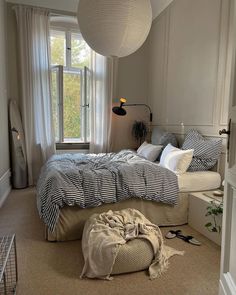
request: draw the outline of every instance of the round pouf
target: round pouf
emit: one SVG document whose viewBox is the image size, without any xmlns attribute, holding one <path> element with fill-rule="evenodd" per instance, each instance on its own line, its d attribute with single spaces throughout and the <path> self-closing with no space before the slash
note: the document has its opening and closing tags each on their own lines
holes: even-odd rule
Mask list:
<svg viewBox="0 0 236 295">
<path fill-rule="evenodd" d="M 112 274 L 119 274 L 139 271 L 143 270 L 148 269 L 151 264 L 154 257 L 153 250 L 151 244 L 148 240 L 142 239 L 134 239 L 129 241 L 125 244 L 120 246 L 119 252 L 117 256 L 113 267 Z"/>
<path fill-rule="evenodd" d="M 152 10 L 150 0 L 103 0 L 80 0 L 78 6 L 78 22 L 81 33 L 83 37 L 90 47 L 98 53 L 105 56 L 110 56 L 121 57 L 126 56 L 136 51 L 143 44 L 147 37 L 151 27 L 152 21 Z"/>
</svg>

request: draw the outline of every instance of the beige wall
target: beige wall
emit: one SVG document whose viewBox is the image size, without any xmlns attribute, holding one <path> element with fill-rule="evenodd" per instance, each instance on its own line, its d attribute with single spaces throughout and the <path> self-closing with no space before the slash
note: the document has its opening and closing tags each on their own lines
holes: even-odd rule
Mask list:
<svg viewBox="0 0 236 295">
<path fill-rule="evenodd" d="M 219 129 L 226 128 L 228 117 L 228 90 L 224 82 L 225 82 L 227 38 L 228 34 L 229 4 L 229 0 L 175 0 L 154 20 L 149 38 L 149 72 L 148 101 L 153 110 L 154 120 L 153 125 L 158 125 L 176 134 L 181 143 L 187 131 L 192 128 L 198 129 L 204 135 L 210 137 L 219 137 Z M 224 136 L 220 136 L 224 139 L 224 150 L 221 158 L 220 169 L 222 176 L 224 171 L 225 161 L 225 150 L 226 140 Z"/>
<path fill-rule="evenodd" d="M 206 136 L 218 136 L 219 129 L 225 128 L 227 124 L 228 100 L 227 90 L 224 84 L 228 27 L 228 15 L 229 11 L 228 0 L 175 0 L 167 2 L 171 4 L 154 20 L 148 40 L 139 51 L 127 57 L 120 59 L 118 81 L 118 97 L 125 97 L 132 103 L 146 103 L 151 106 L 153 113 L 153 125 L 161 125 L 165 129 L 175 133 L 181 141 L 189 128 L 196 128 Z M 114 128 L 114 150 L 134 147 L 135 143 L 131 136 L 131 130 L 134 120 L 148 119 L 148 115 L 141 114 L 139 108 L 127 108 L 128 114 L 124 117 L 113 116 Z"/>
<path fill-rule="evenodd" d="M 6 29 L 5 20 L 5 9 L 6 9 L 5 5 L 4 0 L 0 0 L 0 66 L 1 64 L 0 71 L 0 178 L 9 168 L 9 153 L 8 148 L 9 150 L 8 143 L 8 112 L 7 93 L 6 62 L 7 58 L 6 57 L 6 40 L 5 27 Z"/>
<path fill-rule="evenodd" d="M 175 132 L 179 139 L 183 138 L 188 129 L 196 128 L 206 136 L 218 136 L 219 129 L 225 128 L 227 124 L 227 90 L 224 83 L 228 26 L 228 15 L 229 11 L 228 0 L 175 0 L 169 1 L 170 5 L 154 20 L 148 40 L 139 51 L 127 57 L 120 59 L 118 81 L 118 97 L 125 97 L 132 103 L 146 103 L 151 106 L 153 113 L 153 125 L 161 125 L 165 129 Z M 135 143 L 131 136 L 131 130 L 134 120 L 148 119 L 148 115 L 141 114 L 139 108 L 127 108 L 128 114 L 124 117 L 113 117 L 115 138 L 113 142 L 116 151 L 122 148 L 134 147 Z"/>
<path fill-rule="evenodd" d="M 124 96 L 127 100 L 127 103 L 147 103 L 148 83 L 148 42 L 146 42 L 139 50 L 132 54 L 126 57 L 119 59 L 118 70 L 117 95 L 116 100 L 114 104 L 119 106 L 119 98 Z M 118 151 L 127 148 L 136 148 L 137 146 L 136 141 L 132 137 L 132 126 L 135 121 L 145 120 L 148 124 L 149 117 L 149 113 L 145 107 L 140 106 L 130 107 L 125 108 L 127 112 L 127 115 L 123 117 L 119 116 L 113 114 L 112 143 L 112 151 Z"/>
<path fill-rule="evenodd" d="M 161 125 L 170 130 L 179 134 L 185 133 L 190 128 L 194 127 L 200 130 L 204 135 L 213 136 L 218 136 L 219 129 L 225 127 L 227 123 L 227 109 L 228 103 L 227 99 L 228 95 L 224 83 L 228 26 L 228 15 L 229 11 L 228 0 L 174 0 L 168 8 L 154 21 L 149 38 L 150 45 L 149 58 L 149 102 L 153 109 L 154 117 L 154 125 Z"/>
<path fill-rule="evenodd" d="M 125 57 L 119 59 L 118 72 L 118 87 L 117 91 L 118 93 L 118 97 L 126 97 L 129 103 L 147 103 L 148 78 L 147 76 L 148 72 L 148 42 L 145 42 L 143 46 L 137 51 L 129 56 Z"/>
<path fill-rule="evenodd" d="M 9 153 L 8 132 L 8 111 L 7 88 L 7 77 L 6 73 L 7 69 L 6 64 L 7 57 L 6 56 L 6 26 L 5 21 L 6 9 L 5 0 L 0 0 L 0 66 L 0 124 L 0 206 L 1 204 L 1 198 L 5 195 L 7 188 L 8 190 L 9 174 L 7 173 L 9 170 Z"/>
</svg>

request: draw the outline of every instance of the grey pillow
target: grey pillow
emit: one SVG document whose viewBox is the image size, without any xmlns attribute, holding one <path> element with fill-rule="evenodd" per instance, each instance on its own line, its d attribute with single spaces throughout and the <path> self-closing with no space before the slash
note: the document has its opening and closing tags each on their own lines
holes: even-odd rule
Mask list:
<svg viewBox="0 0 236 295">
<path fill-rule="evenodd" d="M 188 171 L 204 171 L 209 170 L 214 167 L 218 160 L 220 156 L 222 149 L 222 140 L 220 139 L 205 139 L 197 130 L 193 129 L 191 129 L 187 134 L 184 141 L 182 148 L 183 150 L 190 149 L 194 149 L 192 162 L 191 163 L 188 169 Z"/>
<path fill-rule="evenodd" d="M 170 142 L 174 147 L 178 147 L 178 143 L 176 138 L 174 134 L 169 132 L 165 131 L 162 129 L 158 127 L 154 127 L 153 132 L 152 130 L 151 143 L 154 145 L 162 145 L 162 151 Z M 158 160 L 160 160 L 161 154 L 162 153 L 160 153 L 157 159 Z"/>
<path fill-rule="evenodd" d="M 169 132 L 165 131 L 158 127 L 154 127 L 151 138 L 151 143 L 155 145 L 162 145 L 164 149 L 164 147 L 168 144 L 171 143 L 173 147 L 174 146 L 177 147 L 178 145 L 177 140 L 174 134 Z"/>
</svg>

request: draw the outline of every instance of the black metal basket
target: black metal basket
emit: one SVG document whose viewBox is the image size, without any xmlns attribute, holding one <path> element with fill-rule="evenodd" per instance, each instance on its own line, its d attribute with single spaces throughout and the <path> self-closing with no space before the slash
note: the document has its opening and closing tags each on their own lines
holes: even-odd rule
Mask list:
<svg viewBox="0 0 236 295">
<path fill-rule="evenodd" d="M 0 237 L 0 295 L 9 295 L 16 294 L 16 286 L 18 277 L 17 270 L 17 263 L 16 242 L 15 235 L 11 235 L 13 236 L 8 236 Z"/>
</svg>

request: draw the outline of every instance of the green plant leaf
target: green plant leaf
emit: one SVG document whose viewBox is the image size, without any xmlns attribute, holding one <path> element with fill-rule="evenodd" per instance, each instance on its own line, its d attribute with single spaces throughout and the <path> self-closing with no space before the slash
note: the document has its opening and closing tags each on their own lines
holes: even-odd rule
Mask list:
<svg viewBox="0 0 236 295">
<path fill-rule="evenodd" d="M 209 223 L 205 224 L 205 227 L 209 227 L 213 225 L 212 224 L 211 222 L 207 222 Z"/>
<path fill-rule="evenodd" d="M 215 217 L 222 215 L 223 211 L 223 205 L 222 201 L 219 205 L 218 203 L 214 201 L 210 201 L 210 204 L 212 204 L 205 209 L 207 209 L 206 212 L 205 216 L 211 216 L 211 220 L 212 218 L 214 221 L 213 223 L 209 222 L 206 225 L 205 223 L 205 227 L 209 230 L 208 231 L 212 232 L 216 232 L 220 233 L 221 231 L 221 225 L 218 225 Z"/>
</svg>

